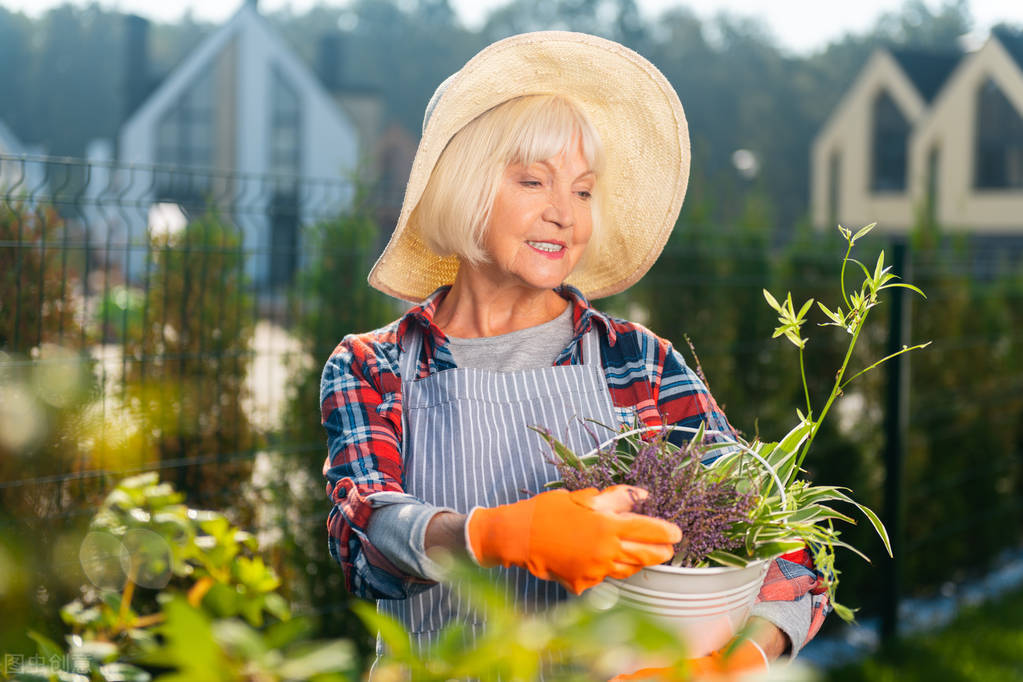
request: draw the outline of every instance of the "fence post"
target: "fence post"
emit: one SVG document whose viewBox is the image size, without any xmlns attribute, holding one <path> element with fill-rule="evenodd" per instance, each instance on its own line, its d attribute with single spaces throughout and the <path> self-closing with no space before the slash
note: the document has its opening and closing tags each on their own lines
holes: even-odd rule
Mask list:
<svg viewBox="0 0 1023 682">
<path fill-rule="evenodd" d="M 897 635 L 899 600 L 901 586 L 900 575 L 901 562 L 899 554 L 902 550 L 902 496 L 901 491 L 904 450 L 908 426 L 909 360 L 908 354 L 902 354 L 886 363 L 886 392 L 884 418 L 884 454 L 885 476 L 883 507 L 883 518 L 890 536 L 894 558 L 882 561 L 883 585 L 881 611 L 881 635 L 883 643 L 891 641 Z M 889 290 L 890 313 L 886 355 L 896 352 L 909 343 L 911 321 L 910 306 L 906 288 L 896 287 Z M 892 271 L 904 281 L 910 281 L 910 260 L 905 239 L 896 237 L 893 242 Z"/>
</svg>

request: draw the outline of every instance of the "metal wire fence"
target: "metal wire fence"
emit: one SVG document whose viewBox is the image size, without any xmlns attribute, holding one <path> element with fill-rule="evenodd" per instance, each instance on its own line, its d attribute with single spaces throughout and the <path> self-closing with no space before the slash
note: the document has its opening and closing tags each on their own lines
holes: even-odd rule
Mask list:
<svg viewBox="0 0 1023 682">
<path fill-rule="evenodd" d="M 323 635 L 352 634 L 340 573 L 327 556 L 323 522 L 327 509 L 319 472 L 325 450 L 316 407 L 319 368 L 343 333 L 373 328 L 401 312 L 395 302 L 370 292 L 363 279 L 381 243 L 371 207 L 351 182 L 39 157 L 0 157 L 0 542 L 19 547 L 36 573 L 20 601 L 0 591 L 8 606 L 44 620 L 80 586 L 73 540 L 117 478 L 155 469 L 189 495 L 192 504 L 222 508 L 261 535 L 300 610 L 325 613 Z M 899 456 L 905 474 L 890 505 L 903 511 L 896 534 L 898 565 L 883 575 L 848 558 L 844 576 L 855 605 L 879 608 L 876 586 L 880 575 L 907 591 L 927 590 L 987 566 L 999 550 L 1023 542 L 1023 282 L 1012 247 L 956 250 L 924 231 L 908 247 L 914 278 L 930 297 L 907 306 L 903 321 L 880 312 L 863 337 L 866 352 L 882 350 L 892 327 L 909 323 L 912 341 L 933 340 L 932 348 L 912 358 L 909 376 L 874 375 L 842 398 L 834 428 L 822 435 L 810 466 L 815 477 L 852 486 L 861 500 L 881 509 L 891 464 L 886 458 L 884 385 L 899 380 L 909 403 Z M 841 253 L 829 239 L 808 235 L 779 250 L 755 231 L 683 221 L 656 266 L 637 286 L 602 304 L 615 313 L 642 321 L 683 349 L 691 337 L 716 396 L 740 430 L 774 436 L 791 424 L 801 389 L 794 357 L 770 334 L 775 323 L 760 290 L 792 291 L 797 301 L 835 289 Z M 833 375 L 837 342 L 825 334 L 808 355 L 811 391 L 818 395 Z M 864 262 L 889 243 L 879 237 Z M 869 536 L 852 530 L 855 545 Z"/>
</svg>

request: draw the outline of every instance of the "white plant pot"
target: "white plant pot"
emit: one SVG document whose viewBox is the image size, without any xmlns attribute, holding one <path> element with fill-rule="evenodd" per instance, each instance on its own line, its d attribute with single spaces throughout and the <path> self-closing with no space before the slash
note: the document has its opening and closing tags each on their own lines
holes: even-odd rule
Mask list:
<svg viewBox="0 0 1023 682">
<path fill-rule="evenodd" d="M 703 656 L 724 646 L 746 622 L 771 562 L 762 559 L 743 568 L 723 567 L 697 568 L 681 568 L 662 565 L 645 568 L 625 580 L 607 579 L 598 589 L 619 599 L 623 604 L 652 615 L 678 629 L 689 646 L 688 656 L 694 657 Z"/>
</svg>

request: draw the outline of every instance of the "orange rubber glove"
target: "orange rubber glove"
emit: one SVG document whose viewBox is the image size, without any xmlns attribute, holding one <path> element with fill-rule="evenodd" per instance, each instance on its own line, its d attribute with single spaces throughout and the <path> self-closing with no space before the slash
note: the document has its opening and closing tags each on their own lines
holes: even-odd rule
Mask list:
<svg viewBox="0 0 1023 682">
<path fill-rule="evenodd" d="M 626 578 L 645 566 L 663 563 L 673 556 L 673 545 L 681 540 L 681 532 L 675 524 L 630 512 L 635 500 L 646 497 L 646 490 L 618 484 L 601 492 L 594 488 L 575 491 L 556 490 L 542 493 L 523 501 L 491 508 L 475 508 L 466 521 L 467 545 L 480 566 L 520 566 L 541 579 L 558 581 L 577 594 L 599 583 L 606 577 Z"/>
<path fill-rule="evenodd" d="M 616 675 L 610 682 L 617 682 L 647 680 L 661 682 L 681 682 L 686 679 L 694 682 L 705 680 L 741 680 L 758 673 L 762 674 L 768 672 L 769 666 L 767 657 L 763 650 L 751 640 L 744 640 L 731 650 L 727 647 L 696 659 L 689 659 L 687 669 L 689 673 L 680 676 L 675 668 L 645 668 L 629 674 Z"/>
</svg>

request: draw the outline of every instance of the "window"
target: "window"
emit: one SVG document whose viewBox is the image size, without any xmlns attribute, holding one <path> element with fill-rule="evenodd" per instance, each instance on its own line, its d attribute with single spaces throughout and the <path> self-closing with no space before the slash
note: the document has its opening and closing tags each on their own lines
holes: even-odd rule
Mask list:
<svg viewBox="0 0 1023 682">
<path fill-rule="evenodd" d="M 910 127 L 906 119 L 888 92 L 881 92 L 874 102 L 873 166 L 871 187 L 874 192 L 901 192 L 906 190 L 907 146 Z"/>
<path fill-rule="evenodd" d="M 157 162 L 163 164 L 190 166 L 211 166 L 213 157 L 212 143 L 213 139 L 214 97 L 212 72 L 207 70 L 174 104 L 164 115 L 159 122 L 157 132 Z"/>
<path fill-rule="evenodd" d="M 179 167 L 210 167 L 213 161 L 214 87 L 212 72 L 207 70 L 178 99 L 157 123 L 157 164 Z M 201 204 L 207 191 L 208 179 L 191 172 L 159 171 L 156 177 L 158 200 L 167 200 L 193 206 Z"/>
<path fill-rule="evenodd" d="M 982 189 L 1023 188 L 1023 119 L 995 82 L 989 78 L 979 90 L 977 104 L 975 161 L 975 187 Z"/>
<path fill-rule="evenodd" d="M 298 175 L 301 169 L 301 103 L 297 92 L 276 67 L 272 70 L 270 92 L 271 113 L 270 120 L 270 171 L 277 174 Z"/>
</svg>

